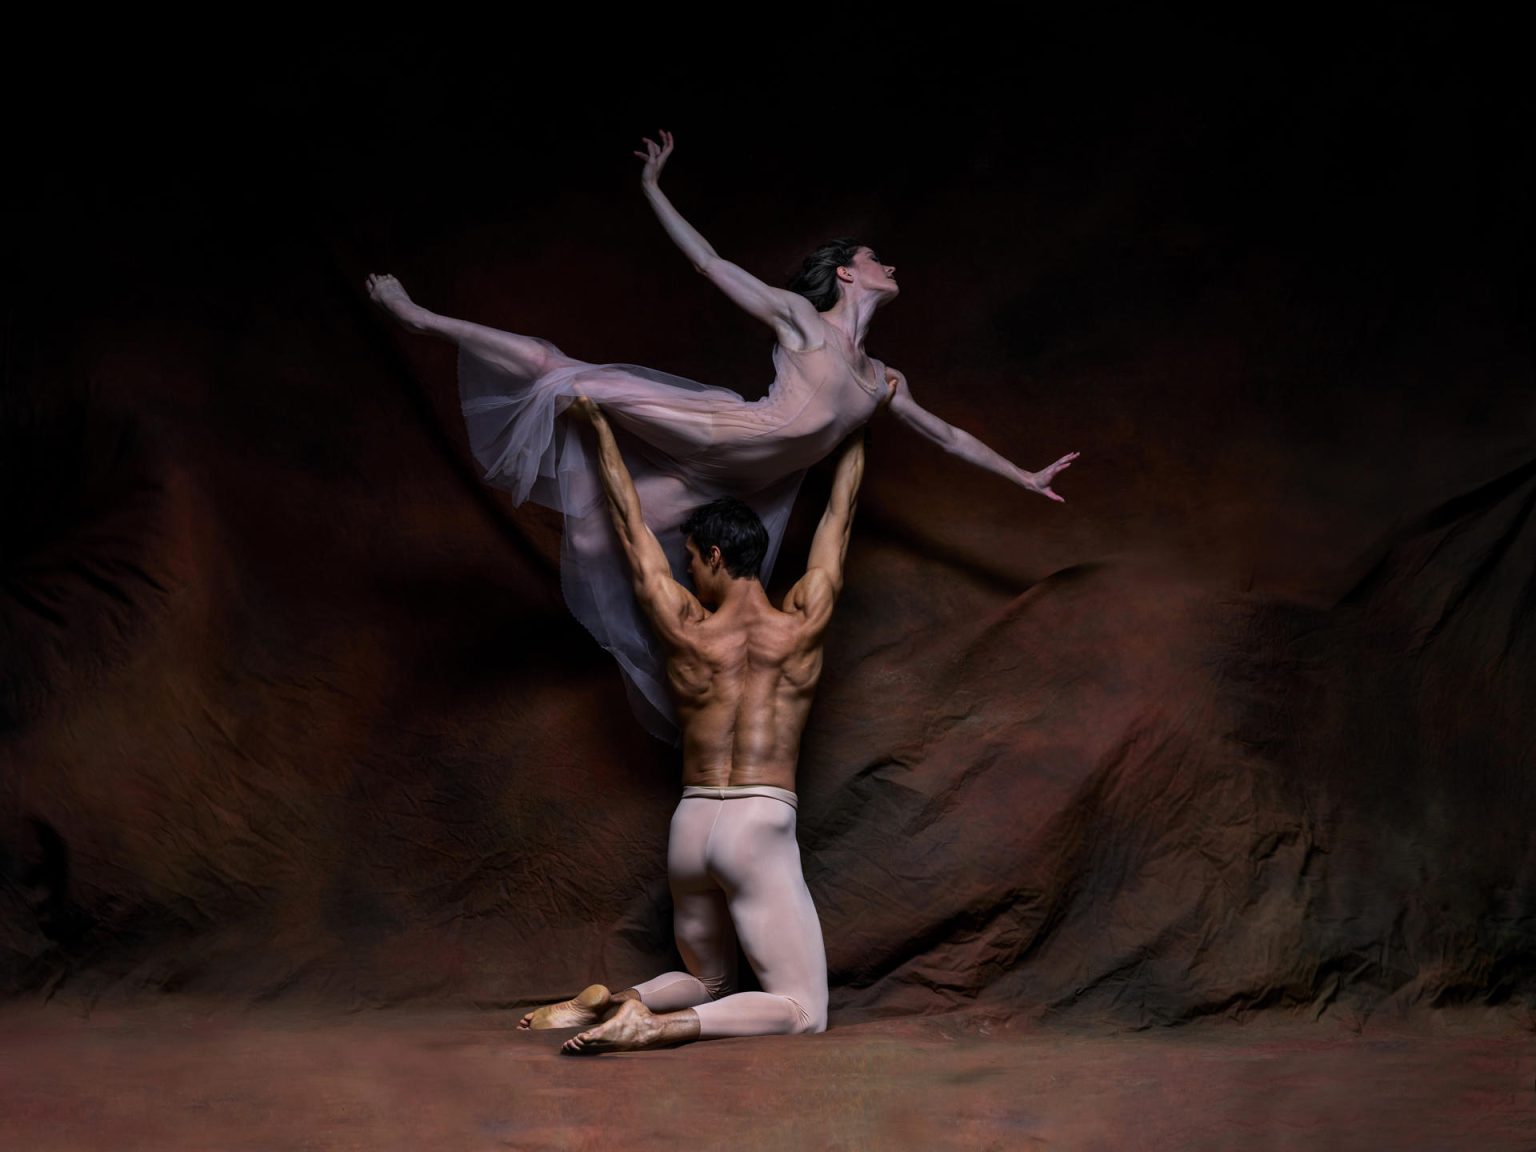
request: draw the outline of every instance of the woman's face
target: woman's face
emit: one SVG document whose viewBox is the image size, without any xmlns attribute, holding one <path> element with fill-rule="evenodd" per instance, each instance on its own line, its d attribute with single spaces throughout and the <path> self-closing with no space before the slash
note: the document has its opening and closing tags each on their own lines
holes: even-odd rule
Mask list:
<svg viewBox="0 0 1536 1152">
<path fill-rule="evenodd" d="M 894 275 L 895 270 L 894 266 L 881 263 L 877 254 L 868 247 L 860 247 L 855 253 L 850 268 L 854 276 L 854 281 L 866 290 L 882 296 L 895 297 L 899 291 Z"/>
</svg>

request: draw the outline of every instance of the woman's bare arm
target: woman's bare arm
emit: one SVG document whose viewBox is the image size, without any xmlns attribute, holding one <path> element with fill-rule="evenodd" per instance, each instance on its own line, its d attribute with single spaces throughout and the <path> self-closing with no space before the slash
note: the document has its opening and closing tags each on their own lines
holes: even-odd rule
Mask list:
<svg viewBox="0 0 1536 1152">
<path fill-rule="evenodd" d="M 672 134 L 662 131 L 660 143 L 645 138 L 645 151 L 634 154 L 645 161 L 641 179 L 644 194 L 668 235 L 699 272 L 705 276 L 745 312 L 773 328 L 780 343 L 799 351 L 820 341 L 815 328 L 815 310 L 808 300 L 798 294 L 769 286 L 737 265 L 720 257 L 712 245 L 690 224 L 686 221 L 659 188 L 659 175 L 674 146 Z"/>
<path fill-rule="evenodd" d="M 892 369 L 887 369 L 894 388 L 889 401 L 890 411 L 901 421 L 948 452 L 1031 491 L 1037 492 L 1056 502 L 1065 502 L 1051 487 L 1054 478 L 1077 458 L 1079 453 L 1071 452 L 1039 472 L 1030 472 L 1018 467 L 970 434 L 949 424 L 921 407 L 911 396 L 904 376 Z"/>
</svg>

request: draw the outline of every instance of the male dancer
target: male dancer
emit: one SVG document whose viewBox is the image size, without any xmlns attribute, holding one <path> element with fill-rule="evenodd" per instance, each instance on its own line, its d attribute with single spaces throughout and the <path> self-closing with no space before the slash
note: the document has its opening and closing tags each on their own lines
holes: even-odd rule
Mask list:
<svg viewBox="0 0 1536 1152">
<path fill-rule="evenodd" d="M 617 993 L 595 983 L 570 1000 L 527 1013 L 520 1028 L 588 1027 L 562 1047 L 572 1054 L 647 1048 L 709 1038 L 824 1031 L 827 1011 L 826 964 L 819 920 L 803 878 L 795 832 L 795 776 L 799 743 L 821 671 L 823 639 L 843 580 L 843 566 L 864 462 L 863 431 L 855 432 L 841 449 L 828 504 L 814 536 L 806 573 L 785 598 L 782 610 L 771 605 L 757 574 L 769 539 L 756 514 L 729 497 L 697 509 L 683 525 L 693 593 L 673 579 L 666 556 L 642 517 L 639 499 L 605 418 L 593 400 L 578 396 L 570 411 L 591 421 L 599 442 L 599 472 L 639 602 L 662 643 L 683 738 L 683 796 L 671 822 L 668 861 L 676 942 L 688 971 L 668 973 Z M 762 992 L 734 992 L 738 940 L 760 982 Z"/>
</svg>

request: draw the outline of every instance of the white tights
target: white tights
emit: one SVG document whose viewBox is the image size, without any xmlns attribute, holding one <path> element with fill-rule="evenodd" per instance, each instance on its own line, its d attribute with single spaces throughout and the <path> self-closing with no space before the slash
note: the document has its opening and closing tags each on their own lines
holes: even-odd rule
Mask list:
<svg viewBox="0 0 1536 1152">
<path fill-rule="evenodd" d="M 668 864 L 677 945 L 688 971 L 667 973 L 635 986 L 645 1006 L 657 1013 L 693 1008 L 700 1020 L 700 1039 L 825 1031 L 827 1010 L 826 962 L 820 924 L 802 873 L 797 842 L 795 796 L 787 790 L 768 787 L 700 788 L 686 788 L 671 823 Z M 762 988 L 762 992 L 735 992 L 738 940 Z"/>
</svg>

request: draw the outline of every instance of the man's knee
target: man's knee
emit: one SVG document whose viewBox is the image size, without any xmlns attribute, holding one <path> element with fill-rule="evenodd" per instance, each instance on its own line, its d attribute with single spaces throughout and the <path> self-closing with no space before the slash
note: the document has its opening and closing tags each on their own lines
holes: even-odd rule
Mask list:
<svg viewBox="0 0 1536 1152">
<path fill-rule="evenodd" d="M 825 997 L 814 1003 L 795 999 L 791 1000 L 795 1011 L 793 1034 L 816 1034 L 824 1032 L 827 1027 L 827 1010 Z"/>
<path fill-rule="evenodd" d="M 698 978 L 712 1001 L 731 995 L 736 991 L 735 981 L 730 975 L 728 975 Z"/>
<path fill-rule="evenodd" d="M 817 1034 L 825 1032 L 827 1027 L 827 1022 L 825 1014 L 813 1017 L 808 1016 L 803 1018 L 801 1024 L 795 1030 L 795 1034 Z"/>
</svg>

